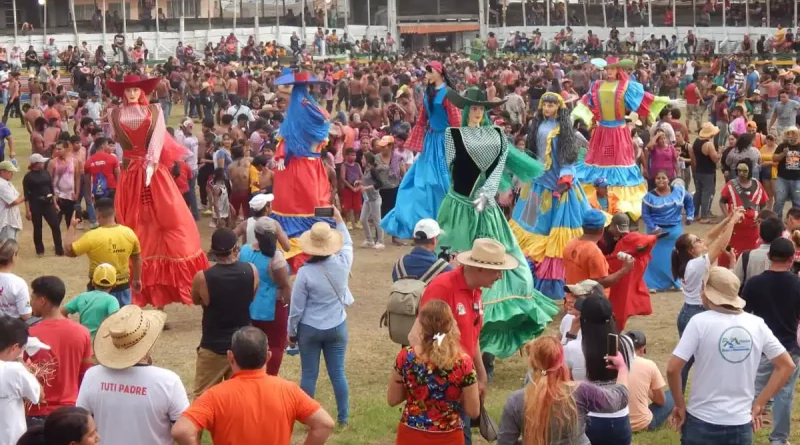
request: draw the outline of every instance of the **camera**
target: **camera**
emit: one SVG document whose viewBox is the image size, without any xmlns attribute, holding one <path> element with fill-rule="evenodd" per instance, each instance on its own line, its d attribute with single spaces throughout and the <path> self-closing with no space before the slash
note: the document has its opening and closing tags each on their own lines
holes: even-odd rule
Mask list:
<svg viewBox="0 0 800 445">
<path fill-rule="evenodd" d="M 449 262 L 450 261 L 451 251 L 451 246 L 441 246 L 441 250 L 438 256 L 439 259 L 442 259 Z"/>
</svg>

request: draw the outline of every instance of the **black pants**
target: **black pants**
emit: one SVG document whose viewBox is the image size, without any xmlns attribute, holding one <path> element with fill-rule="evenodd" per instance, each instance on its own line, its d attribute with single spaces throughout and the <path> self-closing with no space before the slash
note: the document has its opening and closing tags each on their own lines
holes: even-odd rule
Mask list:
<svg viewBox="0 0 800 445">
<path fill-rule="evenodd" d="M 25 124 L 23 114 L 20 109 L 20 105 L 19 96 L 17 98 L 10 102 L 6 105 L 2 121 L 4 124 L 7 123 L 9 113 L 12 108 L 14 109 L 21 122 L 24 128 Z"/>
<path fill-rule="evenodd" d="M 213 174 L 213 169 L 201 168 L 198 173 L 198 179 L 197 183 L 199 191 L 201 203 L 205 207 L 208 203 L 208 198 L 207 191 L 206 187 L 208 182 L 209 177 Z"/>
<path fill-rule="evenodd" d="M 51 230 L 54 242 L 56 255 L 60 256 L 64 254 L 60 228 L 59 226 L 60 220 L 59 214 L 51 200 L 39 201 L 31 201 L 30 206 L 33 228 L 33 235 L 36 253 L 39 255 L 44 254 L 45 250 L 42 238 L 42 219 L 44 218 Z"/>
<path fill-rule="evenodd" d="M 69 228 L 71 221 L 76 209 L 75 208 L 76 201 L 60 198 L 58 198 L 58 205 L 60 209 L 59 214 L 59 222 L 63 215 L 66 227 Z"/>
</svg>

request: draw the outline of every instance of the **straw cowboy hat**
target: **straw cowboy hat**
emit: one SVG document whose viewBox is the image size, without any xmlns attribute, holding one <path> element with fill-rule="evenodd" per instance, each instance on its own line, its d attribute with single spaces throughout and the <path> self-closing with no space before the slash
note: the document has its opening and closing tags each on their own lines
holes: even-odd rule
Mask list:
<svg viewBox="0 0 800 445">
<path fill-rule="evenodd" d="M 738 296 L 740 281 L 736 275 L 729 269 L 717 266 L 714 266 L 709 269 L 704 277 L 705 291 L 705 295 L 709 302 L 718 307 L 723 306 L 728 306 L 736 310 L 740 310 L 744 308 L 746 301 Z"/>
<path fill-rule="evenodd" d="M 300 246 L 303 252 L 309 255 L 316 256 L 329 256 L 339 251 L 342 247 L 344 242 L 342 234 L 337 230 L 331 228 L 329 224 L 324 222 L 317 222 L 311 228 L 300 236 Z"/>
<path fill-rule="evenodd" d="M 642 126 L 643 124 L 640 118 L 639 117 L 638 113 L 634 112 L 630 112 L 625 118 L 625 119 L 630 121 L 630 122 L 634 123 L 635 126 Z"/>
<path fill-rule="evenodd" d="M 472 250 L 459 253 L 456 260 L 461 264 L 485 269 L 500 270 L 511 270 L 516 268 L 519 264 L 518 260 L 512 256 L 506 253 L 505 247 L 498 241 L 488 238 L 479 238 L 474 241 Z"/>
<path fill-rule="evenodd" d="M 107 87 L 112 94 L 117 97 L 123 97 L 126 89 L 133 88 L 138 88 L 142 90 L 142 94 L 149 95 L 155 88 L 158 83 L 161 79 L 157 78 L 148 78 L 137 75 L 126 75 L 121 82 L 111 81 L 107 81 Z"/>
<path fill-rule="evenodd" d="M 717 135 L 720 130 L 715 126 L 709 122 L 707 122 L 702 125 L 698 135 L 699 138 L 704 139 L 708 139 Z"/>
<path fill-rule="evenodd" d="M 166 314 L 160 311 L 152 310 L 143 311 L 140 307 L 133 305 L 126 305 L 103 321 L 97 331 L 93 344 L 95 355 L 98 362 L 105 367 L 118 370 L 130 368 L 140 361 L 152 348 L 163 330 L 166 319 Z"/>
</svg>

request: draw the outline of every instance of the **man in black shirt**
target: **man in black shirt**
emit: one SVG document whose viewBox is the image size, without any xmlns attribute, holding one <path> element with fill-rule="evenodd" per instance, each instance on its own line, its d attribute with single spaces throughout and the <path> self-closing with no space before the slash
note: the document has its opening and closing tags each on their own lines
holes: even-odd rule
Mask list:
<svg viewBox="0 0 800 445">
<path fill-rule="evenodd" d="M 773 210 L 781 217 L 783 214 L 783 209 L 786 201 L 790 199 L 793 207 L 800 207 L 800 131 L 797 127 L 793 126 L 785 130 L 784 135 L 784 142 L 778 145 L 773 156 L 773 161 L 778 163 L 777 171 L 778 175 L 775 185 L 775 201 Z"/>
<path fill-rule="evenodd" d="M 771 243 L 768 255 L 770 262 L 769 269 L 747 280 L 741 296 L 746 302 L 744 310 L 764 319 L 765 323 L 790 355 L 795 365 L 795 369 L 790 378 L 774 398 L 773 413 L 773 429 L 769 438 L 771 443 L 786 443 L 789 437 L 793 395 L 800 368 L 800 348 L 797 341 L 798 321 L 800 317 L 800 277 L 791 272 L 795 250 L 792 242 L 784 238 L 778 238 Z M 755 382 L 755 393 L 759 394 L 765 387 L 774 369 L 773 364 L 762 355 Z"/>
<path fill-rule="evenodd" d="M 56 256 L 64 256 L 59 220 L 59 214 L 60 210 L 57 203 L 57 198 L 54 192 L 50 175 L 45 167 L 45 163 L 48 159 L 39 154 L 33 154 L 30 158 L 30 169 L 23 179 L 23 191 L 26 201 L 26 218 L 33 223 L 33 235 L 36 253 L 40 257 L 44 255 L 45 250 L 42 239 L 42 218 L 44 218 L 51 230 L 54 241 Z"/>
</svg>

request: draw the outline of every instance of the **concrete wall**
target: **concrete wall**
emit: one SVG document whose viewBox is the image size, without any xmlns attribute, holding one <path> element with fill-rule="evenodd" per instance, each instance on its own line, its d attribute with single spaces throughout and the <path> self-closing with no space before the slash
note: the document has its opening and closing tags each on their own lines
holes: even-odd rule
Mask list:
<svg viewBox="0 0 800 445">
<path fill-rule="evenodd" d="M 125 40 L 130 43 L 141 36 L 150 52 L 158 59 L 163 59 L 174 54 L 178 41 L 182 41 L 186 45 L 190 44 L 201 54 L 207 42 L 218 42 L 221 37 L 227 37 L 233 30 L 229 28 L 199 31 L 173 32 L 161 32 L 159 37 L 155 32 L 128 33 Z M 91 33 L 82 33 L 80 29 L 77 37 L 73 34 L 62 34 L 48 35 L 48 38 L 55 38 L 59 48 L 65 48 L 70 45 L 85 41 L 94 49 L 99 45 L 103 45 L 108 48 L 115 32 L 109 30 L 104 40 L 103 34 Z M 259 27 L 257 40 L 266 41 L 277 40 L 288 47 L 293 32 L 301 33 L 301 28 L 296 27 L 280 26 L 280 36 L 275 26 Z M 348 27 L 347 31 L 352 38 L 361 38 L 366 34 L 370 39 L 374 36 L 384 37 L 388 29 L 384 26 L 370 26 L 353 25 Z M 44 43 L 42 34 L 33 36 L 19 36 L 16 43 L 25 49 L 31 44 L 41 53 Z M 256 30 L 252 28 L 237 28 L 235 32 L 240 42 L 244 43 L 250 35 L 256 35 Z M 10 48 L 15 44 L 13 36 L 0 36 L 0 46 Z M 306 27 L 306 42 L 311 46 L 316 28 L 312 27 Z M 337 34 L 342 35 L 346 30 L 338 29 Z M 161 46 L 157 50 L 159 39 Z"/>
</svg>

